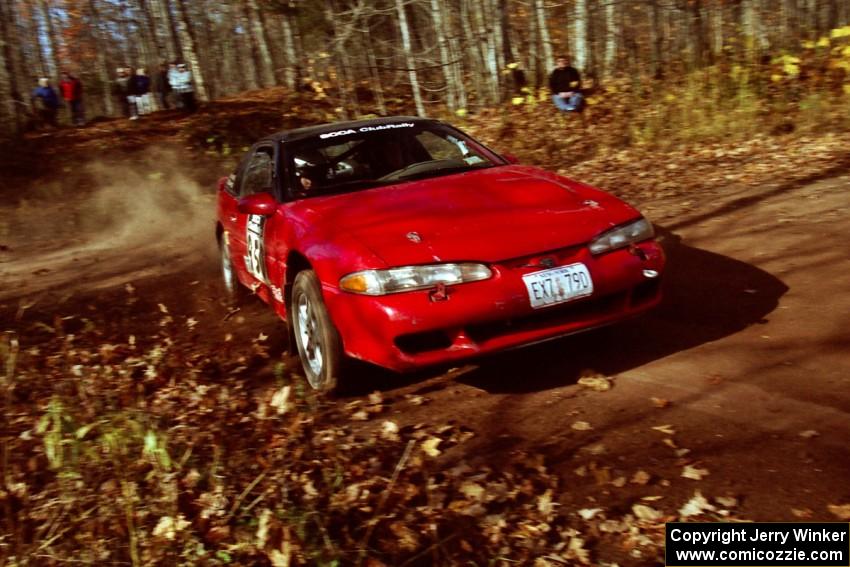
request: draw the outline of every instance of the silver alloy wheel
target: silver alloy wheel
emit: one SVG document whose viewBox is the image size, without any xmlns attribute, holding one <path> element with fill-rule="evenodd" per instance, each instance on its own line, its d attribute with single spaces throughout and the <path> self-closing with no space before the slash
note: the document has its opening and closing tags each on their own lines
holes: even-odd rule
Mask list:
<svg viewBox="0 0 850 567">
<path fill-rule="evenodd" d="M 223 284 L 228 294 L 233 295 L 235 294 L 237 285 L 236 278 L 230 256 L 229 248 L 225 240 L 221 242 L 221 265 Z"/>
<path fill-rule="evenodd" d="M 320 331 L 312 305 L 306 295 L 300 295 L 298 299 L 297 311 L 298 321 L 298 337 L 302 358 L 310 370 L 307 377 L 311 386 L 316 389 L 322 389 L 322 375 L 324 360 L 320 338 Z"/>
</svg>

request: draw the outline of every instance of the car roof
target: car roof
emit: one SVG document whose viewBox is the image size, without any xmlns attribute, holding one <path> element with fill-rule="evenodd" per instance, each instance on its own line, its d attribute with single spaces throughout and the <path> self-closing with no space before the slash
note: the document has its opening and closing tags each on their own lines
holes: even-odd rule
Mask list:
<svg viewBox="0 0 850 567">
<path fill-rule="evenodd" d="M 355 129 L 367 126 L 377 126 L 407 122 L 411 122 L 417 124 L 430 124 L 439 123 L 438 120 L 409 116 L 392 116 L 387 117 L 350 121 L 346 121 L 322 124 L 283 131 L 273 134 L 262 139 L 261 141 L 267 141 L 282 142 L 286 143 L 314 137 L 326 133 L 335 132 L 340 130 Z"/>
</svg>

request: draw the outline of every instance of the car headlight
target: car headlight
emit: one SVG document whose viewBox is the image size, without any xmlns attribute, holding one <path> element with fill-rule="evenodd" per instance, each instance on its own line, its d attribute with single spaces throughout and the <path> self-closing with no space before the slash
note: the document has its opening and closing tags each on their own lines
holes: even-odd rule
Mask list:
<svg viewBox="0 0 850 567">
<path fill-rule="evenodd" d="M 597 237 L 590 242 L 589 247 L 592 254 L 599 254 L 625 247 L 638 242 L 649 239 L 654 237 L 654 230 L 652 224 L 642 217 L 641 219 L 619 227 L 610 230 Z"/>
<path fill-rule="evenodd" d="M 408 291 L 431 288 L 439 284 L 452 285 L 489 279 L 492 275 L 491 271 L 486 265 L 469 263 L 460 264 L 440 264 L 434 265 L 401 267 L 382 270 L 368 270 L 350 274 L 340 279 L 340 288 L 348 292 L 376 296 Z"/>
</svg>

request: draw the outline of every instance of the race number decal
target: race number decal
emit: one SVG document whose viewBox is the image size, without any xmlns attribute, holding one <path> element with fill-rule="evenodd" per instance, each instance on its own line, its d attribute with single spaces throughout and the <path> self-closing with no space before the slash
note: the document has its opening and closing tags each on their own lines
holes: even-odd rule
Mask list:
<svg viewBox="0 0 850 567">
<path fill-rule="evenodd" d="M 245 257 L 245 264 L 248 272 L 261 281 L 267 283 L 265 264 L 264 238 L 263 234 L 265 221 L 265 217 L 258 215 L 249 215 L 246 225 L 246 234 L 247 254 Z"/>
</svg>

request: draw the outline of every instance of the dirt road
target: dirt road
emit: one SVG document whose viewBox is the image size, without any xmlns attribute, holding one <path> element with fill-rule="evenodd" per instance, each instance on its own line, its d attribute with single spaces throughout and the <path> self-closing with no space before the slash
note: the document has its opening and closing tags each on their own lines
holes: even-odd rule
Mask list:
<svg viewBox="0 0 850 567">
<path fill-rule="evenodd" d="M 508 353 L 445 373 L 429 372 L 403 377 L 367 370 L 364 389 L 381 388 L 392 418 L 402 423 L 455 421 L 476 433 L 461 453 L 447 452 L 446 460 L 472 459 L 498 463 L 499 456 L 512 451 L 542 452 L 568 488 L 559 497 L 563 511 L 597 506 L 622 513 L 648 495 L 657 509 L 675 513 L 694 493 L 735 498 L 734 514 L 753 520 L 835 519 L 826 506 L 850 502 L 850 459 L 846 445 L 850 429 L 850 177 L 845 174 L 799 183 L 775 185 L 641 204 L 648 216 L 662 228 L 670 259 L 664 305 L 649 316 L 615 327 Z M 114 202 L 94 216 L 87 197 L 79 201 L 31 203 L 29 210 L 2 211 L 7 220 L 0 233 L 0 314 L 22 327 L 81 309 L 108 315 L 111 302 L 123 302 L 130 282 L 146 308 L 163 302 L 182 315 L 199 319 L 212 343 L 231 331 L 238 337 L 265 331 L 276 349 L 282 350 L 285 334 L 268 309 L 253 303 L 225 322 L 216 295 L 210 193 L 190 187 L 164 206 L 156 199 L 120 207 L 137 224 L 115 234 Z M 597 392 L 576 384 L 583 372 L 610 377 L 613 389 Z M 138 318 L 111 321 L 111 332 L 126 333 L 148 323 L 142 313 Z M 37 221 L 64 210 L 63 222 L 47 225 Z M 602 551 L 599 559 L 624 561 L 617 550 Z M 687 465 L 700 471 L 697 480 L 680 476 Z M 381 425 L 367 422 L 363 430 Z"/>
</svg>

